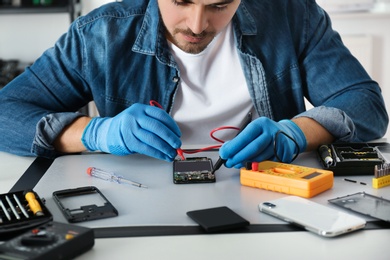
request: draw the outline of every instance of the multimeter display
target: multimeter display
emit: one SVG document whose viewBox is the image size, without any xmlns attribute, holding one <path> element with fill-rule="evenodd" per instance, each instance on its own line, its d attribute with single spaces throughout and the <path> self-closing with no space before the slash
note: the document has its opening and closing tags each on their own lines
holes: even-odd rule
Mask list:
<svg viewBox="0 0 390 260">
<path fill-rule="evenodd" d="M 258 162 L 248 164 L 247 167 L 240 170 L 240 181 L 242 185 L 264 189 L 289 194 L 309 198 L 329 189 L 333 187 L 333 172 L 331 171 L 288 164 L 270 161 Z"/>
</svg>

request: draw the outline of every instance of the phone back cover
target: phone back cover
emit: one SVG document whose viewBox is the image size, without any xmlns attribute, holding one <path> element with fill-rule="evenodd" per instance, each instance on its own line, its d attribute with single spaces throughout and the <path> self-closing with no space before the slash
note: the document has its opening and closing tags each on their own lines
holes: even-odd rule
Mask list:
<svg viewBox="0 0 390 260">
<path fill-rule="evenodd" d="M 328 207 L 297 196 L 289 196 L 283 198 L 266 202 L 271 203 L 276 207 L 270 207 L 262 203 L 259 205 L 260 211 L 267 213 L 288 222 L 297 224 L 308 230 L 323 236 L 332 237 L 363 228 L 367 222 L 362 218 Z"/>
<path fill-rule="evenodd" d="M 336 205 L 359 213 L 379 219 L 390 222 L 390 201 L 383 198 L 361 192 L 353 194 L 342 197 L 329 200 L 328 201 Z"/>
</svg>

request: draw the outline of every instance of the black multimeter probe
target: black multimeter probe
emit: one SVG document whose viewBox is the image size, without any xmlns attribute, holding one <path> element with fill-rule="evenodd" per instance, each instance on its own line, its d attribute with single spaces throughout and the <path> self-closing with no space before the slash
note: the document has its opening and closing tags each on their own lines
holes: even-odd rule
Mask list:
<svg viewBox="0 0 390 260">
<path fill-rule="evenodd" d="M 241 132 L 252 120 L 252 112 L 249 112 L 246 116 L 242 125 L 240 128 L 240 129 L 236 136 L 241 133 Z M 213 168 L 212 173 L 213 175 L 226 161 L 226 160 L 219 157 Z"/>
</svg>

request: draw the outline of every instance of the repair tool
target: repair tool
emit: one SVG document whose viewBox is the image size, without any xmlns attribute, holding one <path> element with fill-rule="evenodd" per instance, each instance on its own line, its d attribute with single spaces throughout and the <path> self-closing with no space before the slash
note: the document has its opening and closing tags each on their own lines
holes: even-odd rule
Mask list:
<svg viewBox="0 0 390 260">
<path fill-rule="evenodd" d="M 0 194 L 0 240 L 7 240 L 23 231 L 48 222 L 52 220 L 52 215 L 46 207 L 43 200 L 32 190 L 21 190 L 19 191 L 6 193 L 4 194 Z"/>
<path fill-rule="evenodd" d="M 314 168 L 305 167 L 296 165 L 269 161 L 264 161 L 262 162 L 257 162 L 247 163 L 246 167 L 240 169 L 240 180 L 242 185 L 264 189 L 309 198 L 314 196 L 333 187 L 333 172 L 331 171 Z"/>
<path fill-rule="evenodd" d="M 372 185 L 373 187 L 378 189 L 379 188 L 385 187 L 390 185 L 390 164 L 383 164 L 379 165 L 375 165 L 374 172 L 375 177 L 372 180 Z"/>
<path fill-rule="evenodd" d="M 39 202 L 37 200 L 33 192 L 30 191 L 25 194 L 25 198 L 27 201 L 30 209 L 36 216 L 40 216 L 44 215 L 44 214 L 41 207 Z"/>
<path fill-rule="evenodd" d="M 100 169 L 94 167 L 90 167 L 87 169 L 87 173 L 91 176 L 99 178 L 107 181 L 116 182 L 116 183 L 121 184 L 123 183 L 131 185 L 142 188 L 148 188 L 147 186 L 140 183 L 136 182 L 126 179 L 123 177 L 112 172 L 110 172 Z"/>
<path fill-rule="evenodd" d="M 236 136 L 238 136 L 244 129 L 252 120 L 252 112 L 249 112 L 244 119 L 244 120 L 241 127 L 240 127 L 238 132 Z M 226 161 L 226 160 L 219 157 L 213 168 L 212 173 L 213 175 Z"/>
</svg>

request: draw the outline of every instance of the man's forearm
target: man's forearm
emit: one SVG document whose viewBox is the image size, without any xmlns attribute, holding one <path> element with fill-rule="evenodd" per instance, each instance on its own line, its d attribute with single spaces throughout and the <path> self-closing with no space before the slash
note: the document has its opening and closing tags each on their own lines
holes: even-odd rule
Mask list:
<svg viewBox="0 0 390 260">
<path fill-rule="evenodd" d="M 54 142 L 54 146 L 57 151 L 65 153 L 74 153 L 81 152 L 86 150 L 81 140 L 82 135 L 85 128 L 87 126 L 91 119 L 90 117 L 79 117 L 73 121 L 73 122 L 63 129 L 63 131 L 59 134 Z"/>
<path fill-rule="evenodd" d="M 63 130 L 58 136 L 54 142 L 54 146 L 57 151 L 65 153 L 75 153 L 85 151 L 86 149 L 81 140 L 82 135 L 86 126 L 87 126 L 91 119 L 90 117 L 79 117 L 66 127 Z M 304 134 L 306 138 L 307 142 L 307 149 L 308 151 L 316 149 L 320 145 L 326 143 L 330 143 L 334 141 L 334 137 L 321 125 L 313 119 L 306 117 L 299 117 L 292 120 L 300 127 Z"/>
<path fill-rule="evenodd" d="M 316 150 L 319 145 L 333 142 L 335 138 L 320 124 L 316 121 L 310 118 L 306 117 L 301 117 L 297 118 L 294 118 L 292 121 L 296 123 L 301 129 L 303 131 L 307 141 L 307 151 Z"/>
</svg>

